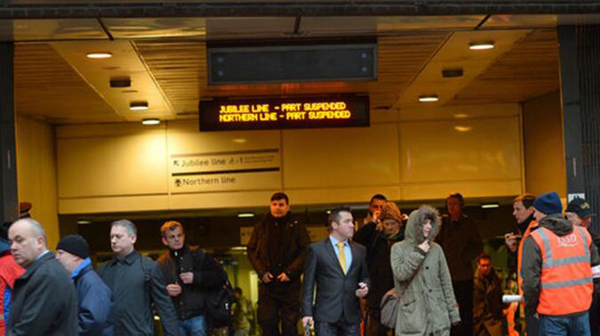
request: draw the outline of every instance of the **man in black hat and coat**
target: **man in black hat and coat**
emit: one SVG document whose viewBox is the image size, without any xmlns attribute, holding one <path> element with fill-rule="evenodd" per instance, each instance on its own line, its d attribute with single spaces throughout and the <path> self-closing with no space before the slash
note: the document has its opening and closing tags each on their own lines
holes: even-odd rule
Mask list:
<svg viewBox="0 0 600 336">
<path fill-rule="evenodd" d="M 114 334 L 112 322 L 112 292 L 110 289 L 92 268 L 91 259 L 89 258 L 90 250 L 88 243 L 81 235 L 69 235 L 60 240 L 56 248 L 56 259 L 58 259 L 69 273 L 75 285 L 78 299 L 78 329 L 79 335 L 94 336 L 110 336 Z"/>
</svg>

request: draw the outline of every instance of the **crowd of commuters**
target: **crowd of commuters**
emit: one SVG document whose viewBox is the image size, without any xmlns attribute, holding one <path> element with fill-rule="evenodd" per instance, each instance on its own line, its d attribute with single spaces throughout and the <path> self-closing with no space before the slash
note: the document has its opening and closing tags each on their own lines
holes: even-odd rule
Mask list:
<svg viewBox="0 0 600 336">
<path fill-rule="evenodd" d="M 451 194 L 446 200 L 447 215 L 440 216 L 435 208 L 424 204 L 407 216 L 381 194 L 372 197 L 366 219 L 356 221 L 349 208 L 335 208 L 328 216 L 329 235 L 324 241 L 311 242 L 306 227 L 292 215 L 288 195 L 276 192 L 271 198 L 270 213 L 255 226 L 247 247 L 248 257 L 260 280 L 257 320 L 264 336 L 297 336 L 299 321 L 308 333 L 313 329 L 317 335 L 382 336 L 391 333 L 398 335 L 514 335 L 517 322 L 507 323 L 504 314 L 516 305 L 502 302 L 502 280 L 492 266 L 492 256 L 483 252 L 483 245 L 473 220 L 464 213 L 464 200 L 461 194 Z M 58 242 L 55 255 L 48 250 L 44 229 L 40 223 L 27 215 L 8 226 L 5 239 L 0 237 L 0 335 L 155 335 L 155 313 L 159 315 L 164 335 L 210 335 L 209 293 L 219 290 L 227 283 L 227 276 L 215 259 L 200 249 L 186 245 L 184 228 L 180 222 L 168 221 L 160 228 L 161 239 L 167 250 L 156 262 L 136 252 L 137 228 L 131 221 L 123 219 L 111 223 L 110 242 L 114 257 L 96 270 L 92 267 L 89 245 L 81 235 L 67 235 Z M 517 318 L 522 310 L 526 335 L 599 335 L 600 255 L 597 250 L 599 238 L 589 230 L 593 211 L 584 199 L 570 201 L 564 214 L 559 194 L 549 193 L 538 196 L 523 194 L 513 201 L 513 213 L 519 229 L 504 236 L 510 254 L 509 269 L 516 273 L 520 307 L 511 312 Z M 254 320 L 252 305 L 237 287 L 233 290 L 232 327 L 235 336 L 249 336 Z M 394 294 L 392 324 L 382 323 L 384 313 L 380 304 L 390 293 Z"/>
</svg>

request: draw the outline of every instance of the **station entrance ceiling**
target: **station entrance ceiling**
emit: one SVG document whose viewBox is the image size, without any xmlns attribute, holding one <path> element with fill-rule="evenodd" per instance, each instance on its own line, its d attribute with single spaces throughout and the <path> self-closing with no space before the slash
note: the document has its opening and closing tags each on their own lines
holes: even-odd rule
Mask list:
<svg viewBox="0 0 600 336">
<path fill-rule="evenodd" d="M 371 113 L 389 113 L 404 108 L 419 106 L 418 96 L 435 93 L 439 98 L 437 105 L 459 105 L 521 102 L 559 89 L 559 64 L 556 28 L 560 22 L 596 22 L 596 16 L 556 15 L 459 15 L 455 16 L 253 17 L 173 18 L 143 18 L 13 19 L 0 21 L 0 40 L 15 41 L 15 103 L 17 113 L 35 117 L 54 124 L 90 123 L 137 121 L 147 118 L 166 120 L 198 118 L 198 100 L 219 97 L 253 97 L 327 94 L 332 93 L 366 93 L 371 97 Z M 207 45 L 220 42 L 260 42 L 334 41 L 358 37 L 376 38 L 378 46 L 378 79 L 373 81 L 234 85 L 209 85 L 207 78 Z M 478 51 L 470 50 L 468 45 L 481 41 L 494 43 L 494 49 Z M 123 88 L 110 88 L 109 81 L 129 77 L 131 86 Z M 146 112 L 130 111 L 131 102 L 146 101 L 150 107 Z M 92 52 L 109 52 L 114 57 L 103 59 L 89 59 L 85 55 Z M 462 70 L 461 76 L 448 78 L 441 75 L 443 70 Z"/>
</svg>

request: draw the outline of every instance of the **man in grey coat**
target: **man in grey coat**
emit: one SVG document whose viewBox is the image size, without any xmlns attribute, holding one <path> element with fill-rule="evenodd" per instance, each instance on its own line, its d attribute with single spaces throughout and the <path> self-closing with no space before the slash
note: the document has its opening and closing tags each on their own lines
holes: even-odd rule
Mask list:
<svg viewBox="0 0 600 336">
<path fill-rule="evenodd" d="M 131 221 L 124 219 L 112 222 L 110 236 L 112 249 L 115 254 L 115 258 L 100 266 L 97 271 L 100 276 L 113 292 L 114 304 L 114 327 L 115 335 L 155 336 L 154 325 L 154 317 L 152 309 L 152 303 L 159 314 L 165 336 L 179 336 L 179 327 L 174 306 L 166 290 L 166 282 L 158 264 L 149 258 L 143 257 L 135 250 L 134 245 L 137 240 L 137 229 Z"/>
<path fill-rule="evenodd" d="M 77 301 L 75 288 L 68 274 L 64 268 L 47 249 L 45 232 L 40 223 L 30 218 L 24 218 L 13 223 L 9 229 L 8 237 L 11 243 L 11 252 L 16 262 L 27 270 L 15 283 L 10 314 L 6 335 L 11 336 L 25 335 L 29 336 L 44 335 L 77 336 Z"/>
<path fill-rule="evenodd" d="M 309 246 L 305 263 L 303 289 L 303 316 L 302 323 L 305 328 L 315 322 L 316 334 L 320 336 L 339 335 L 346 335 L 359 336 L 360 332 L 361 313 L 359 299 L 365 297 L 368 293 L 368 270 L 366 264 L 366 250 L 362 245 L 348 241 L 354 234 L 354 224 L 352 215 L 349 209 L 345 208 L 334 209 L 330 214 L 328 220 L 332 234 L 324 241 L 313 243 Z M 316 302 L 313 308 L 314 285 L 317 285 Z"/>
</svg>

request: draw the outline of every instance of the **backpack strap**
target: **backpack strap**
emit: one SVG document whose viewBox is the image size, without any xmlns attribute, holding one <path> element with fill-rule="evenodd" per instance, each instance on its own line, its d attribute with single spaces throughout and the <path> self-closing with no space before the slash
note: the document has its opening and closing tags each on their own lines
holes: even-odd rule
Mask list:
<svg viewBox="0 0 600 336">
<path fill-rule="evenodd" d="M 144 274 L 144 281 L 146 296 L 150 298 L 150 302 L 152 302 L 151 287 L 151 276 L 150 271 L 148 265 L 143 265 L 148 262 L 144 257 L 140 255 L 140 262 L 142 270 Z"/>
</svg>

